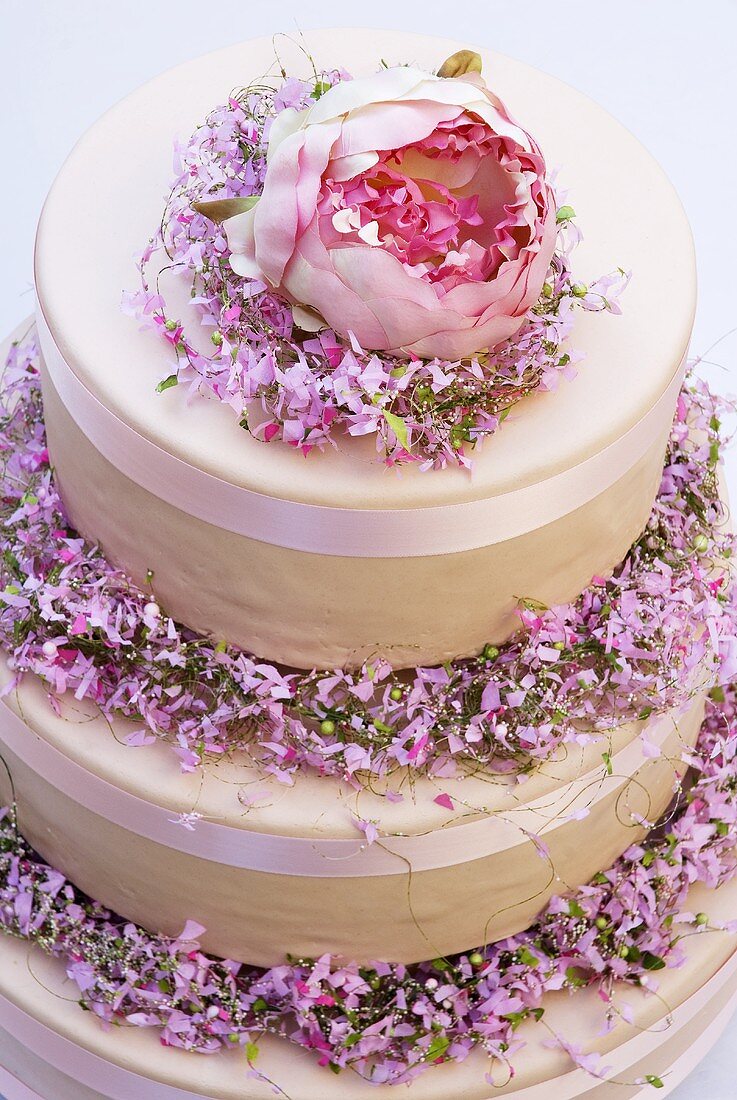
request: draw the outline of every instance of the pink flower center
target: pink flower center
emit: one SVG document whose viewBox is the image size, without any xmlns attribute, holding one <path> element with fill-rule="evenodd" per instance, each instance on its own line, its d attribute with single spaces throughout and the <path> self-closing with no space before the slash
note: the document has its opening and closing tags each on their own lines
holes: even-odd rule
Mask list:
<svg viewBox="0 0 737 1100">
<path fill-rule="evenodd" d="M 530 240 L 530 221 L 520 219 L 516 184 L 525 169 L 535 167 L 523 163 L 518 147 L 466 112 L 452 121 L 441 123 L 427 138 L 398 150 L 381 152 L 374 166 L 344 182 L 324 177 L 318 203 L 322 239 L 331 239 L 334 246 L 342 242 L 381 247 L 401 261 L 410 274 L 436 283 L 441 293 L 462 282 L 492 279 L 502 262 Z"/>
</svg>

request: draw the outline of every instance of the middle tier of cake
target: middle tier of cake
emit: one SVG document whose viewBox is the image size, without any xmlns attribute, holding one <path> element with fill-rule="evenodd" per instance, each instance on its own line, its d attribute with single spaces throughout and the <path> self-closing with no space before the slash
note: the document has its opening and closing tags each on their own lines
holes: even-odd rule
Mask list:
<svg viewBox="0 0 737 1100">
<path fill-rule="evenodd" d="M 134 749 L 122 742 L 133 726 L 121 722 L 110 726 L 93 705 L 62 697 L 58 715 L 50 708 L 44 684 L 28 674 L 0 705 L 0 743 L 6 768 L 0 779 L 0 805 L 16 799 L 20 829 L 35 849 L 83 890 L 123 916 L 151 930 L 175 936 L 189 918 L 206 927 L 201 943 L 209 952 L 260 965 L 277 965 L 287 955 L 314 957 L 329 953 L 360 961 L 379 959 L 407 963 L 469 949 L 504 937 L 529 926 L 551 896 L 583 884 L 643 836 L 669 805 L 685 768 L 684 754 L 695 742 L 703 711 L 703 692 L 695 693 L 688 706 L 619 727 L 603 738 L 582 746 L 568 745 L 521 780 L 482 769 L 443 779 L 401 771 L 363 788 L 332 778 L 301 773 L 291 787 L 263 775 L 240 750 L 184 775 L 171 748 L 161 741 Z"/>
</svg>

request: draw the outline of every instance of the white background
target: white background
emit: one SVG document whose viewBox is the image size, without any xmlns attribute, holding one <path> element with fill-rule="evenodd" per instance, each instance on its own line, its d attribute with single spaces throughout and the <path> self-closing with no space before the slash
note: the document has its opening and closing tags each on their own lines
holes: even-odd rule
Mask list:
<svg viewBox="0 0 737 1100">
<path fill-rule="evenodd" d="M 263 34 L 326 26 L 388 27 L 443 35 L 494 48 L 555 74 L 596 99 L 633 131 L 661 162 L 678 189 L 693 226 L 699 264 L 700 300 L 692 348 L 710 362 L 704 371 L 723 392 L 737 392 L 737 129 L 737 0 L 557 0 L 375 0 L 360 7 L 350 0 L 300 4 L 291 0 L 58 0 L 0 0 L 0 335 L 6 334 L 32 310 L 32 246 L 36 220 L 50 183 L 76 138 L 111 104 L 158 72 L 203 52 Z M 733 1068 L 737 1021 L 713 1053 L 673 1095 L 678 1100 L 734 1100 L 737 1096 L 737 1067 Z M 727 461 L 732 500 L 737 500 L 737 452 Z"/>
</svg>

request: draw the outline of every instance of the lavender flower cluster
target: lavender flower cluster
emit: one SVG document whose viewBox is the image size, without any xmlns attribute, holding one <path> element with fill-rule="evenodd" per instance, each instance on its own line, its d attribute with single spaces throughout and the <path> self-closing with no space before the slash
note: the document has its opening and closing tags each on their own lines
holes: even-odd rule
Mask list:
<svg viewBox="0 0 737 1100">
<path fill-rule="evenodd" d="M 139 258 L 140 288 L 124 297 L 124 308 L 160 333 L 171 344 L 174 370 L 159 382 L 160 391 L 179 384 L 227 403 L 246 429 L 265 442 L 281 440 L 306 452 L 337 440 L 339 431 L 375 437 L 377 449 L 388 464 L 413 461 L 427 468 L 453 463 L 471 465 L 464 448 L 494 432 L 516 402 L 536 388 L 553 389 L 575 370 L 576 353 L 561 348 L 571 333 L 574 309 L 620 311 L 616 301 L 628 278 L 621 270 L 586 285 L 573 281 L 568 258 L 579 237 L 570 205 L 559 206 L 559 243 L 541 298 L 514 339 L 489 352 L 458 362 L 399 358 L 364 351 L 354 339 L 346 341 L 328 329 L 312 337 L 297 330 L 289 305 L 259 281 L 240 278 L 230 268 L 227 241 L 223 229 L 192 209 L 193 200 L 258 195 L 263 187 L 266 145 L 273 117 L 286 107 L 303 108 L 312 104 L 327 87 L 349 75 L 336 71 L 317 75 L 311 82 L 288 78 L 279 89 L 248 87 L 212 112 L 186 145 L 175 148 L 174 179 L 161 224 Z M 191 298 L 183 317 L 171 312 L 166 300 L 181 300 L 182 283 Z"/>
<path fill-rule="evenodd" d="M 616 726 L 683 703 L 699 686 L 712 681 L 718 661 L 727 680 L 736 670 L 735 592 L 727 577 L 734 537 L 725 529 L 717 487 L 721 402 L 697 382 L 680 396 L 658 498 L 644 534 L 611 578 L 596 578 L 576 602 L 548 609 L 523 600 L 518 633 L 502 647 L 487 646 L 478 657 L 396 675 L 382 660 L 353 671 L 286 672 L 232 646 L 199 635 L 171 621 L 155 600 L 155 576 L 149 590 L 139 588 L 69 527 L 54 481 L 45 441 L 34 332 L 11 349 L 0 389 L 0 641 L 15 672 L 6 691 L 27 671 L 47 682 L 52 705 L 66 691 L 95 703 L 109 719 L 130 719 L 126 738 L 132 746 L 163 738 L 171 744 L 185 770 L 196 769 L 207 756 L 237 749 L 252 756 L 262 770 L 289 784 L 299 768 L 342 777 L 357 784 L 400 768 L 446 777 L 465 769 L 524 770 L 565 744 L 600 738 Z"/>
</svg>

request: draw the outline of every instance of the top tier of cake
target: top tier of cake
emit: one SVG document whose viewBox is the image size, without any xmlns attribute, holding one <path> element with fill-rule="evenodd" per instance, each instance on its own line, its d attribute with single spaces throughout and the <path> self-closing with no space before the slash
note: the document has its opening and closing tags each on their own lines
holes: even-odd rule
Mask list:
<svg viewBox="0 0 737 1100">
<path fill-rule="evenodd" d="M 399 666 L 439 662 L 509 636 L 521 595 L 550 603 L 573 599 L 596 573 L 610 572 L 645 524 L 660 474 L 664 445 L 693 319 L 695 280 L 690 232 L 677 196 L 653 159 L 626 130 L 588 99 L 547 75 L 498 55 L 483 54 L 485 78 L 542 146 L 549 166 L 559 167 L 585 241 L 575 252 L 575 274 L 583 283 L 620 265 L 634 272 L 621 317 L 578 314 L 571 346 L 586 358 L 575 380 L 520 402 L 497 434 L 473 455 L 473 470 L 388 469 L 377 457 L 371 440 L 349 438 L 306 457 L 284 444 L 261 444 L 244 431 L 226 405 L 173 388 L 158 396 L 154 386 L 170 371 L 166 345 L 120 312 L 121 294 L 137 280 L 132 260 L 160 220 L 175 138 L 183 139 L 233 89 L 276 70 L 272 40 L 262 39 L 221 51 L 172 70 L 128 97 L 88 132 L 69 157 L 49 196 L 38 232 L 36 276 L 42 343 L 50 374 L 44 381 L 50 449 L 71 520 L 139 581 L 152 569 L 155 595 L 179 620 L 280 662 L 303 667 L 355 663 L 380 653 Z M 342 66 L 355 75 L 374 71 L 381 59 L 434 70 L 461 43 L 392 32 L 310 32 L 306 42 L 319 67 Z M 293 42 L 279 44 L 280 61 L 291 74 L 305 71 L 304 56 Z M 165 293 L 187 310 L 183 288 L 169 274 Z"/>
</svg>

